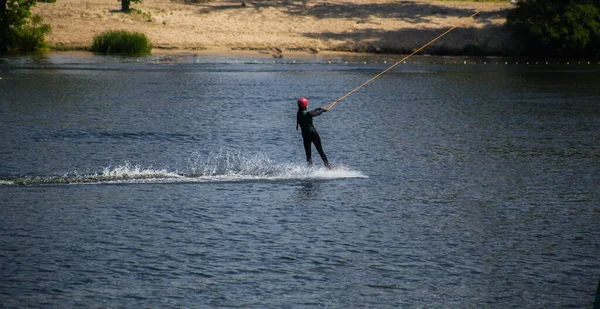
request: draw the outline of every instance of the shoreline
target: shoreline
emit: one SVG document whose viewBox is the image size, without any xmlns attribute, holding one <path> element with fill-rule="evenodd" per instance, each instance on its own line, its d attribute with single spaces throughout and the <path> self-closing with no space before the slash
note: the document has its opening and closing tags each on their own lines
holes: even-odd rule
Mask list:
<svg viewBox="0 0 600 309">
<path fill-rule="evenodd" d="M 66 51 L 89 50 L 94 36 L 109 30 L 122 30 L 145 33 L 153 47 L 152 54 L 249 54 L 276 58 L 303 55 L 309 56 L 326 53 L 365 54 L 409 54 L 459 22 L 465 24 L 424 50 L 424 54 L 458 56 L 462 55 L 499 56 L 506 55 L 512 44 L 510 34 L 504 26 L 506 13 L 514 6 L 509 3 L 461 2 L 426 0 L 408 0 L 397 2 L 390 0 L 332 0 L 302 3 L 289 0 L 253 1 L 231 0 L 219 0 L 197 4 L 185 4 L 183 0 L 146 0 L 133 6 L 133 11 L 128 14 L 121 13 L 118 1 L 110 0 L 81 1 L 77 0 L 59 0 L 55 3 L 38 3 L 33 12 L 40 15 L 44 21 L 52 26 L 52 33 L 46 37 L 51 51 Z M 479 9 L 484 10 L 477 19 L 463 19 Z"/>
<path fill-rule="evenodd" d="M 297 52 L 287 54 L 283 57 L 273 58 L 269 53 L 254 52 L 232 51 L 170 51 L 166 53 L 158 53 L 139 55 L 117 54 L 100 54 L 88 51 L 75 50 L 73 51 L 48 51 L 42 53 L 44 58 L 55 58 L 50 62 L 59 63 L 91 63 L 111 61 L 133 63 L 201 63 L 272 64 L 300 64 L 304 63 L 321 64 L 376 64 L 390 66 L 404 58 L 406 54 L 387 54 L 336 52 L 325 51 L 316 54 Z M 502 66 L 555 67 L 577 67 L 583 69 L 596 69 L 600 64 L 600 60 L 579 58 L 520 56 L 493 56 L 442 55 L 420 54 L 411 57 L 398 65 L 420 65 L 427 64 L 456 66 L 469 65 Z"/>
</svg>

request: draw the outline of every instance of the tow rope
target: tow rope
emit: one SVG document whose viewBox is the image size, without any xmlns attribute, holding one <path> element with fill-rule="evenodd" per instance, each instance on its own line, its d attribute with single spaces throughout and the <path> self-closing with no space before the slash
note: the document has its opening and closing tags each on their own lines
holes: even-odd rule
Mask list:
<svg viewBox="0 0 600 309">
<path fill-rule="evenodd" d="M 376 75 L 359 86 L 337 99 L 331 103 L 323 107 L 323 109 L 328 110 L 330 109 L 342 100 L 346 98 L 358 90 L 376 79 L 389 71 L 398 65 L 422 50 L 436 41 L 462 25 L 468 20 L 474 17 L 483 11 L 482 8 L 471 15 L 467 17 L 463 18 L 455 25 L 440 35 L 419 48 L 414 51 L 410 54 L 399 60 L 392 65 L 388 68 L 381 72 Z M 491 3 L 498 2 L 496 0 Z"/>
</svg>

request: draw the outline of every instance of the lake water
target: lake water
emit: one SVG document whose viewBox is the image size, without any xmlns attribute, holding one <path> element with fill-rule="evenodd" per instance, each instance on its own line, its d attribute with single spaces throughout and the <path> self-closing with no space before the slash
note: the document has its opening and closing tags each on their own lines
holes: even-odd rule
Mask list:
<svg viewBox="0 0 600 309">
<path fill-rule="evenodd" d="M 0 308 L 591 308 L 600 275 L 600 64 L 541 62 L 526 59 L 417 57 L 385 74 L 314 120 L 335 171 L 326 171 L 314 149 L 314 168 L 306 167 L 300 132 L 295 130 L 296 99 L 306 95 L 314 108 L 326 105 L 389 66 L 394 57 L 355 57 L 271 58 L 190 56 L 184 57 L 104 57 L 79 52 L 0 58 Z"/>
</svg>

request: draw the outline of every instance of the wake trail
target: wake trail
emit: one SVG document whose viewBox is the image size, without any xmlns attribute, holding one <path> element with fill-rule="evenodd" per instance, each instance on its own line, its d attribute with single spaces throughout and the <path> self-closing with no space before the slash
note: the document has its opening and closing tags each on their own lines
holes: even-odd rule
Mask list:
<svg viewBox="0 0 600 309">
<path fill-rule="evenodd" d="M 366 178 L 368 177 L 359 171 L 355 171 L 345 166 L 338 166 L 330 170 L 323 168 L 313 168 L 303 165 L 286 163 L 280 164 L 274 163 L 264 155 L 246 157 L 238 153 L 231 153 L 217 152 L 205 157 L 197 156 L 194 160 L 190 160 L 189 165 L 186 172 L 170 171 L 166 169 L 145 168 L 127 163 L 119 166 L 103 168 L 101 172 L 82 174 L 75 172 L 60 175 L 7 177 L 0 180 L 0 186 L 25 186 L 48 185 L 85 184 L 123 184 L 162 183 L 200 183 L 223 182 L 275 181 L 316 180 L 327 180 L 357 178 Z"/>
</svg>

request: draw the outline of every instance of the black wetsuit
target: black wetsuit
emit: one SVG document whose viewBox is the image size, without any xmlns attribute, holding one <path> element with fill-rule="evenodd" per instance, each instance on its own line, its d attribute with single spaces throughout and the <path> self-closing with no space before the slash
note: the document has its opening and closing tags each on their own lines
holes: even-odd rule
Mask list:
<svg viewBox="0 0 600 309">
<path fill-rule="evenodd" d="M 313 120 L 312 118 L 317 116 L 327 110 L 320 108 L 318 108 L 310 111 L 306 111 L 305 109 L 299 109 L 297 115 L 297 123 L 296 130 L 300 125 L 302 133 L 303 142 L 306 154 L 307 161 L 309 166 L 312 165 L 311 147 L 311 143 L 314 144 L 322 159 L 324 164 L 327 168 L 331 168 L 330 167 L 327 157 L 322 148 L 320 137 L 316 129 L 313 124 Z"/>
</svg>

